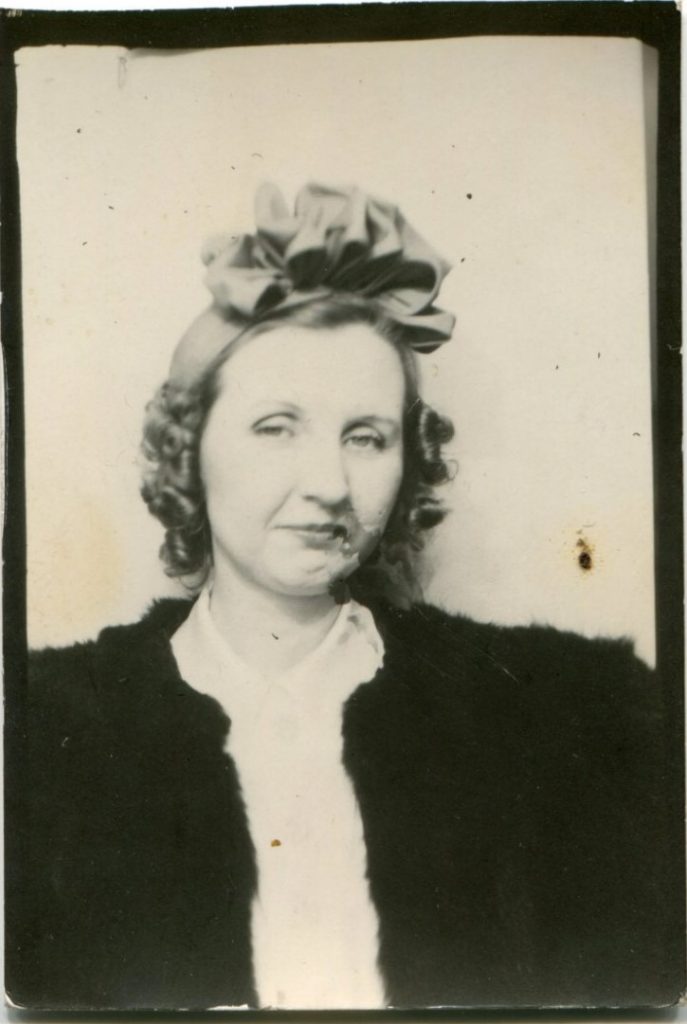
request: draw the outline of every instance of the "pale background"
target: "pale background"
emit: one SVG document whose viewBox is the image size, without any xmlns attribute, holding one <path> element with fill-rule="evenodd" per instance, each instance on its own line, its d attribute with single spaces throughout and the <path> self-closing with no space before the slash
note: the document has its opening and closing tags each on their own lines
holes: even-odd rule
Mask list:
<svg viewBox="0 0 687 1024">
<path fill-rule="evenodd" d="M 136 618 L 155 594 L 176 592 L 157 564 L 161 530 L 138 497 L 138 448 L 143 406 L 165 375 L 171 348 L 188 323 L 207 303 L 198 251 L 205 236 L 224 230 L 251 230 L 253 190 L 262 180 L 274 180 L 290 198 L 305 180 L 357 184 L 398 204 L 415 227 L 455 265 L 439 303 L 457 314 L 456 337 L 438 353 L 422 358 L 426 397 L 456 422 L 459 474 L 445 495 L 454 510 L 426 554 L 433 574 L 426 597 L 444 607 L 498 622 L 544 622 L 590 634 L 630 635 L 648 660 L 654 652 L 650 352 L 648 151 L 653 157 L 652 53 L 632 39 L 494 37 L 453 40 L 245 48 L 163 55 L 101 47 L 44 47 L 19 51 L 18 66 L 27 453 L 29 638 L 34 647 L 93 636 L 102 625 Z M 593 570 L 579 569 L 577 541 L 583 537 L 592 550 Z"/>
</svg>

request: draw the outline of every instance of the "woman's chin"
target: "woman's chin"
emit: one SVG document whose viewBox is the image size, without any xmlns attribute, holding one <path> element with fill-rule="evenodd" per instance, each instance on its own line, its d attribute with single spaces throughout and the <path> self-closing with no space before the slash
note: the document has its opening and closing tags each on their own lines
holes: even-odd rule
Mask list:
<svg viewBox="0 0 687 1024">
<path fill-rule="evenodd" d="M 329 594 L 356 570 L 359 564 L 358 557 L 338 560 L 335 564 L 330 563 L 317 566 L 290 567 L 288 571 L 276 571 L 272 574 L 271 589 L 286 596 L 301 597 L 313 597 Z"/>
</svg>

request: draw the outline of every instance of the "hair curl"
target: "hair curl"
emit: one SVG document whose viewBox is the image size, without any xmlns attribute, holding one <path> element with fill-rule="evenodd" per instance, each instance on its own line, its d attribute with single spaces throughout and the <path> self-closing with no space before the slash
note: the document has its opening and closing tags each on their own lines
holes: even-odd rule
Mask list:
<svg viewBox="0 0 687 1024">
<path fill-rule="evenodd" d="M 451 465 L 443 458 L 442 446 L 450 441 L 454 432 L 452 422 L 425 403 L 419 395 L 416 356 L 401 339 L 397 328 L 372 301 L 357 296 L 336 295 L 273 314 L 247 327 L 242 338 L 255 336 L 286 322 L 314 329 L 339 327 L 356 323 L 367 323 L 392 344 L 401 358 L 406 386 L 403 431 L 403 474 L 399 493 L 383 535 L 376 549 L 346 581 L 354 597 L 364 601 L 380 596 L 399 604 L 409 604 L 421 599 L 414 556 L 423 548 L 423 533 L 441 523 L 448 511 L 435 494 L 435 488 L 452 478 Z M 160 551 L 167 575 L 181 579 L 192 592 L 201 588 L 212 567 L 211 535 L 200 471 L 200 442 L 207 418 L 220 390 L 220 370 L 231 354 L 231 345 L 208 368 L 194 388 L 182 388 L 166 381 L 146 407 L 142 448 L 145 462 L 141 493 L 150 511 L 165 527 L 165 539 Z"/>
</svg>

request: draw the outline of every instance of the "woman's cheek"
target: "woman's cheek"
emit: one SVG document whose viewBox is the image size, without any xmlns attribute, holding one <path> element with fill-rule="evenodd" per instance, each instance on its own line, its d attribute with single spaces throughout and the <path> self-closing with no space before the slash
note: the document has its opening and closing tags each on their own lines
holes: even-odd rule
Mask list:
<svg viewBox="0 0 687 1024">
<path fill-rule="evenodd" d="M 383 530 L 394 506 L 399 492 L 402 476 L 402 464 L 400 458 L 390 456 L 383 458 L 370 465 L 368 471 L 359 479 L 357 491 L 358 520 L 364 528 L 374 532 Z"/>
<path fill-rule="evenodd" d="M 231 478 L 230 489 L 235 496 L 240 495 L 244 503 L 256 510 L 269 511 L 271 506 L 279 504 L 292 485 L 292 472 L 288 455 L 274 450 L 268 451 L 264 448 L 246 452 L 246 458 L 237 466 Z"/>
</svg>

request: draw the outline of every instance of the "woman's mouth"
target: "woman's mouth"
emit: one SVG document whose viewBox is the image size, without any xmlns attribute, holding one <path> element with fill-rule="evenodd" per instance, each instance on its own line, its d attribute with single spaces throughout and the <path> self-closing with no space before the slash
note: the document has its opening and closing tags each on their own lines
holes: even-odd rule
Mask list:
<svg viewBox="0 0 687 1024">
<path fill-rule="evenodd" d="M 341 523 L 305 523 L 301 524 L 291 524 L 281 527 L 296 534 L 307 547 L 322 549 L 335 546 L 345 548 L 348 540 L 349 532 L 346 526 Z"/>
</svg>

